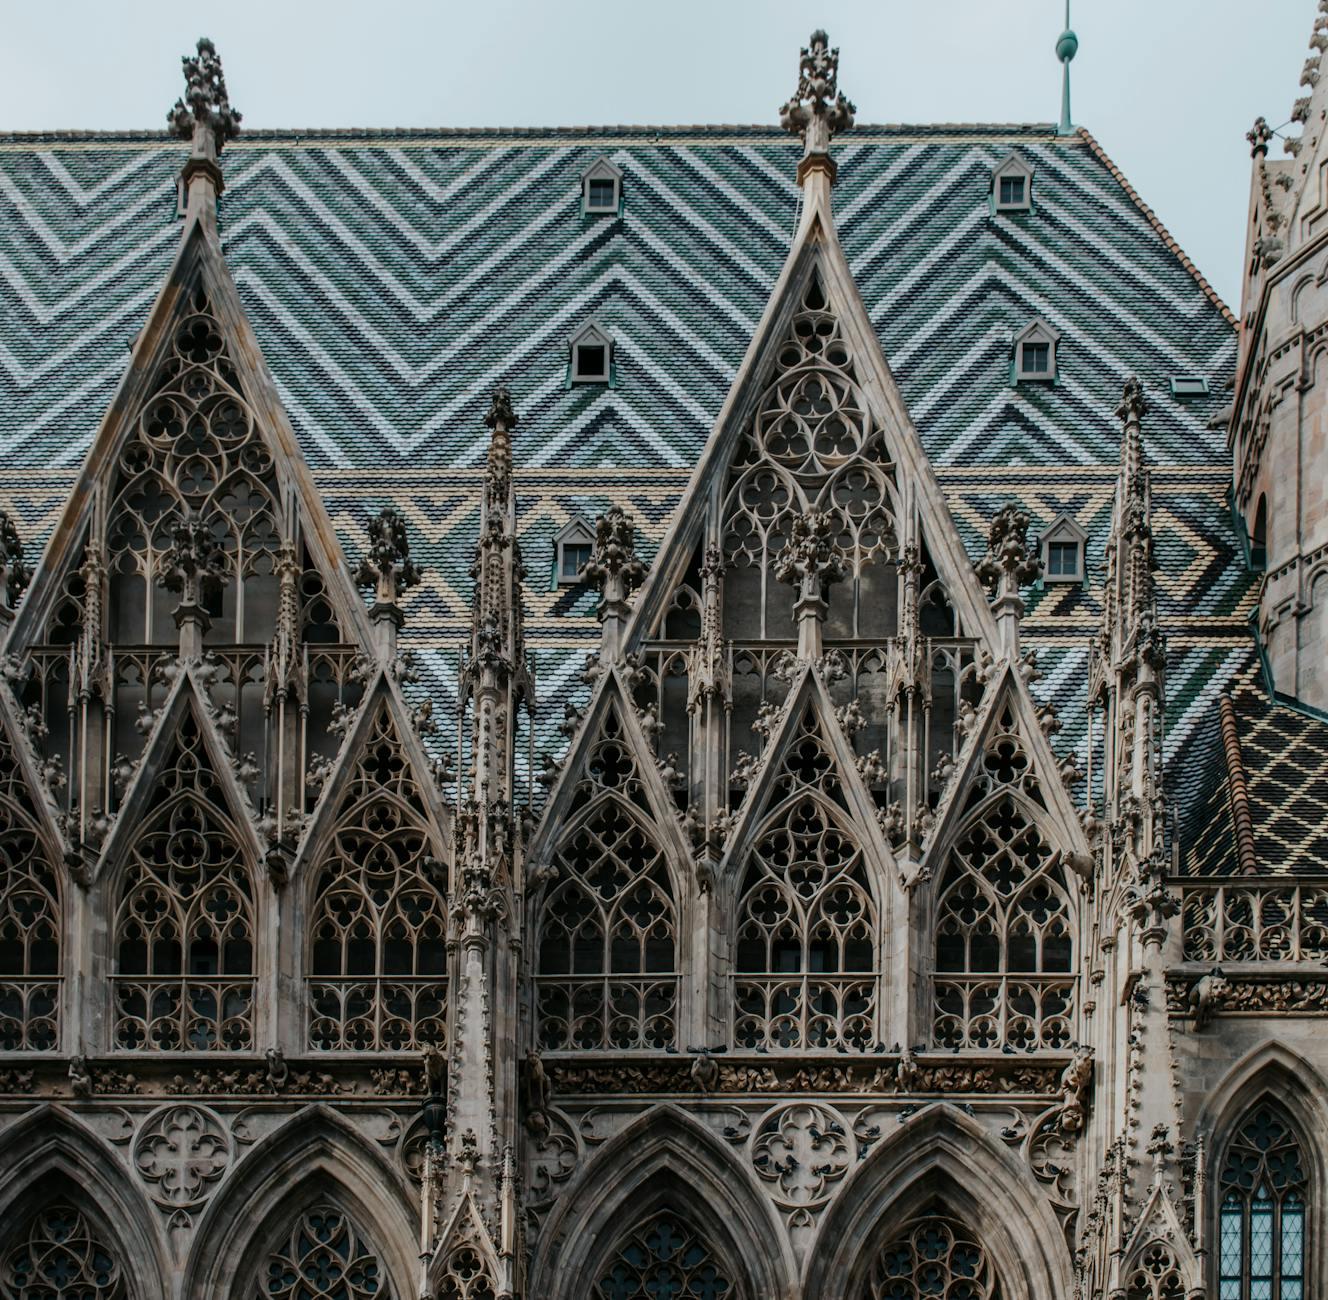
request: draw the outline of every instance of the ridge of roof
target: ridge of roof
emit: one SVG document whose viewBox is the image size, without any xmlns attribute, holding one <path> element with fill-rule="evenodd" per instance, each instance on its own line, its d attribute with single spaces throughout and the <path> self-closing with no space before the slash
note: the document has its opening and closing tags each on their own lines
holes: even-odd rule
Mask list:
<svg viewBox="0 0 1328 1300">
<path fill-rule="evenodd" d="M 1242 873 L 1252 875 L 1258 871 L 1248 786 L 1241 750 L 1233 701 L 1229 693 L 1224 693 L 1219 701 L 1221 734 L 1228 778 L 1227 782 L 1236 842 L 1238 864 Z"/>
<path fill-rule="evenodd" d="M 1104 165 L 1149 222 L 1168 248 L 1179 260 L 1231 326 L 1237 327 L 1238 319 L 1149 205 L 1142 198 L 1127 178 L 1088 129 L 1081 126 L 1076 129 L 1094 155 Z"/>
<path fill-rule="evenodd" d="M 686 139 L 719 135 L 733 137 L 754 136 L 764 140 L 788 141 L 788 134 L 777 125 L 767 123 L 745 124 L 720 123 L 677 125 L 649 124 L 617 124 L 554 126 L 460 127 L 331 127 L 245 128 L 243 134 L 229 144 L 232 149 L 272 142 L 307 143 L 315 139 L 360 140 L 478 140 L 559 138 L 568 139 L 620 136 L 652 141 L 662 136 Z M 1058 136 L 1053 123 L 860 123 L 854 127 L 854 138 L 886 138 L 916 136 L 962 139 L 998 135 L 1077 145 L 1076 138 Z M 51 143 L 93 143 L 150 144 L 179 148 L 179 138 L 169 131 L 152 129 L 92 130 L 69 129 L 0 132 L 0 145 L 12 146 Z"/>
</svg>

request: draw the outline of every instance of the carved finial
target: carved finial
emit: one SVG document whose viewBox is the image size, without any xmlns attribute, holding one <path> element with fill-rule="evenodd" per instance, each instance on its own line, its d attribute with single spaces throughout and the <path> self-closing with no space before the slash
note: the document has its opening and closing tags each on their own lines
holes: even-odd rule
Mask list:
<svg viewBox="0 0 1328 1300">
<path fill-rule="evenodd" d="M 1118 418 L 1127 423 L 1140 421 L 1148 412 L 1142 386 L 1137 378 L 1132 377 L 1124 383 L 1122 401 L 1116 412 Z"/>
<path fill-rule="evenodd" d="M 793 612 L 799 629 L 798 659 L 814 660 L 820 655 L 819 629 L 828 611 L 825 595 L 828 586 L 843 579 L 847 570 L 844 554 L 837 541 L 840 524 L 835 512 L 813 511 L 792 516 L 790 538 L 776 556 L 774 570 L 777 579 L 796 588 Z"/>
<path fill-rule="evenodd" d="M 203 606 L 204 596 L 220 584 L 225 567 L 225 556 L 210 527 L 196 516 L 189 515 L 176 522 L 171 531 L 172 542 L 162 557 L 163 583 L 168 590 L 180 593 L 181 600 L 174 613 L 175 624 L 182 630 L 181 655 L 187 659 L 196 658 L 201 652 L 200 634 L 210 626 L 210 618 Z"/>
<path fill-rule="evenodd" d="M 168 122 L 179 138 L 199 144 L 198 133 L 201 128 L 212 137 L 212 156 L 220 154 L 225 144 L 239 132 L 242 114 L 231 107 L 220 60 L 213 42 L 207 38 L 199 38 L 196 55 L 181 57 L 187 86 L 185 94 L 168 114 Z"/>
<path fill-rule="evenodd" d="M 619 505 L 614 505 L 596 519 L 596 541 L 589 560 L 583 571 L 588 580 L 601 584 L 599 615 L 603 631 L 602 657 L 607 663 L 616 657 L 619 631 L 629 611 L 627 595 L 646 575 L 647 567 L 634 552 L 634 527 L 630 516 Z"/>
<path fill-rule="evenodd" d="M 486 471 L 486 487 L 489 509 L 501 508 L 507 504 L 511 483 L 512 455 L 510 434 L 517 427 L 519 420 L 512 407 L 509 391 L 505 385 L 498 385 L 494 390 L 490 407 L 483 421 L 492 432 Z"/>
<path fill-rule="evenodd" d="M 1035 581 L 1043 571 L 1037 542 L 1028 538 L 1029 515 L 1011 502 L 998 511 L 991 524 L 987 554 L 974 566 L 977 576 L 993 595 L 993 607 L 1001 632 L 1003 646 L 1013 663 L 1018 651 L 1018 623 L 1025 607 L 1019 593 L 1021 587 Z"/>
<path fill-rule="evenodd" d="M 828 37 L 822 29 L 812 32 L 809 45 L 801 50 L 799 83 L 795 95 L 781 107 L 781 126 L 803 139 L 806 155 L 827 153 L 831 137 L 838 132 L 850 129 L 854 123 L 855 106 L 837 89 L 839 50 L 828 48 Z"/>
<path fill-rule="evenodd" d="M 5 511 L 0 510 L 0 610 L 11 609 L 18 603 L 31 578 L 31 571 L 25 563 L 22 541 L 14 523 Z"/>
<path fill-rule="evenodd" d="M 1252 157 L 1266 157 L 1269 145 L 1274 134 L 1265 117 L 1259 116 L 1255 121 L 1253 126 L 1246 134 L 1246 138 L 1250 144 Z"/>
<path fill-rule="evenodd" d="M 369 544 L 356 572 L 356 581 L 363 585 L 374 584 L 377 596 L 369 614 L 379 629 L 381 653 L 387 660 L 394 660 L 396 652 L 395 634 L 405 621 L 399 606 L 400 598 L 408 588 L 418 584 L 421 579 L 420 568 L 410 559 L 408 538 L 403 520 L 393 509 L 385 508 L 367 523 Z"/>
<path fill-rule="evenodd" d="M 483 420 L 490 429 L 502 428 L 511 431 L 517 427 L 519 420 L 512 407 L 510 393 L 505 385 L 500 384 L 494 388 L 490 409 Z"/>
</svg>

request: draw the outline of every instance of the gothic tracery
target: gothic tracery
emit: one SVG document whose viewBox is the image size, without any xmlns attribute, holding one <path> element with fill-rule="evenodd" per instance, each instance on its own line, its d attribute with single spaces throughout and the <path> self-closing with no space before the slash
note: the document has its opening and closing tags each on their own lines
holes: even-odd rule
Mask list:
<svg viewBox="0 0 1328 1300">
<path fill-rule="evenodd" d="M 329 1203 L 315 1205 L 297 1217 L 287 1236 L 273 1249 L 256 1282 L 252 1300 L 392 1300 L 392 1291 L 374 1248 L 362 1236 L 341 1209 Z"/>
<path fill-rule="evenodd" d="M 81 1210 L 65 1201 L 57 1201 L 36 1212 L 19 1232 L 16 1242 L 6 1250 L 0 1270 L 0 1292 L 9 1300 L 133 1300 L 121 1262 Z"/>
</svg>

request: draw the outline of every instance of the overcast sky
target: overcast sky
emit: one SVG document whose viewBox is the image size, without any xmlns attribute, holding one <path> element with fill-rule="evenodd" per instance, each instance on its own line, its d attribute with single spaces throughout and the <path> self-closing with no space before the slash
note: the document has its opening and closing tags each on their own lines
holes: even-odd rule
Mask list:
<svg viewBox="0 0 1328 1300">
<path fill-rule="evenodd" d="M 181 88 L 179 58 L 202 33 L 217 41 L 233 101 L 249 127 L 435 126 L 773 122 L 795 83 L 798 47 L 818 23 L 841 49 L 841 88 L 857 103 L 862 122 L 999 122 L 1056 120 L 1061 80 L 1052 48 L 1064 22 L 1064 0 L 583 0 L 321 0 L 232 0 L 211 7 L 170 0 L 0 0 L 0 130 L 158 128 Z M 1082 44 L 1073 68 L 1074 120 L 1090 129 L 1229 303 L 1237 296 L 1250 167 L 1244 133 L 1260 112 L 1276 127 L 1289 118 L 1317 0 L 1076 0 L 1072 21 Z"/>
</svg>

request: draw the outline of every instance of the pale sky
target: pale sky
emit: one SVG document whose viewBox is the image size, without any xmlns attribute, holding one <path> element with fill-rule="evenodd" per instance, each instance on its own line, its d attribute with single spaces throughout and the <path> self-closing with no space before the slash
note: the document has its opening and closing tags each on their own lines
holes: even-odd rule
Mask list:
<svg viewBox="0 0 1328 1300">
<path fill-rule="evenodd" d="M 249 127 L 281 127 L 771 123 L 796 82 L 798 48 L 818 24 L 841 49 L 841 88 L 857 103 L 859 122 L 1053 122 L 1059 113 L 1060 73 L 1052 48 L 1065 20 L 1063 0 L 578 0 L 335 0 L 298 4 L 280 0 L 229 0 L 223 5 L 193 5 L 176 0 L 0 0 L 0 130 L 159 128 L 182 86 L 179 59 L 203 33 L 214 38 L 224 62 L 231 97 Z M 1317 0 L 1075 0 L 1072 22 L 1081 42 L 1073 68 L 1074 121 L 1089 128 L 1228 302 L 1236 308 L 1250 170 L 1245 132 L 1260 112 L 1276 127 L 1290 117 Z"/>
</svg>

